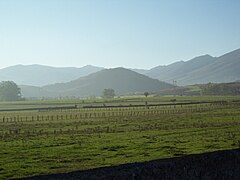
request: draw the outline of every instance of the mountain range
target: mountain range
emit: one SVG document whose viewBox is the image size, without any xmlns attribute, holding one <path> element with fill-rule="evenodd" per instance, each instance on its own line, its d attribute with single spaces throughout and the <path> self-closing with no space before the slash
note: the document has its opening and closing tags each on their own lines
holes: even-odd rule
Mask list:
<svg viewBox="0 0 240 180">
<path fill-rule="evenodd" d="M 54 97 L 54 98 L 70 96 L 79 97 L 100 96 L 105 88 L 110 88 L 114 89 L 117 95 L 124 95 L 128 94 L 139 93 L 143 94 L 143 92 L 148 91 L 149 93 L 156 92 L 173 87 L 173 85 L 163 82 L 159 81 L 160 80 L 150 78 L 146 76 L 124 68 L 115 68 L 113 69 L 105 69 L 87 76 L 78 78 L 78 79 L 65 83 L 58 83 L 41 87 L 25 86 L 20 86 L 22 90 L 22 95 L 29 98 L 32 97 L 38 98 L 45 97 Z"/>
<path fill-rule="evenodd" d="M 174 81 L 179 85 L 183 85 L 200 84 L 212 82 L 213 83 L 219 83 L 234 82 L 240 80 L 240 49 L 238 49 L 223 55 L 219 57 L 213 57 L 209 55 L 205 55 L 197 57 L 185 62 L 181 61 L 171 64 L 167 66 L 158 66 L 147 71 L 144 74 L 150 77 L 165 81 L 171 83 Z"/>
<path fill-rule="evenodd" d="M 61 83 L 70 81 L 76 79 L 80 77 L 86 76 L 90 74 L 101 70 L 105 68 L 88 65 L 80 68 L 70 67 L 54 67 L 39 65 L 16 65 L 14 66 L 9 67 L 2 69 L 0 69 L 0 81 L 9 80 L 11 80 L 15 82 L 20 85 L 42 86 L 55 83 Z"/>
<path fill-rule="evenodd" d="M 141 92 L 145 91 L 154 92 L 173 86 L 169 84 L 176 84 L 181 86 L 194 84 L 215 83 L 222 83 L 240 81 L 240 48 L 218 57 L 214 57 L 207 55 L 199 56 L 187 61 L 179 61 L 169 65 L 155 67 L 151 69 L 127 69 L 121 68 L 107 69 L 90 65 L 79 68 L 71 67 L 61 68 L 38 65 L 18 65 L 0 69 L 0 81 L 7 80 L 11 80 L 20 85 L 23 93 L 26 97 L 40 97 L 47 96 L 51 97 L 66 96 L 98 96 L 104 88 L 113 88 L 118 95 L 123 94 Z"/>
<path fill-rule="evenodd" d="M 144 75 L 170 83 L 177 82 L 177 85 L 185 85 L 205 83 L 211 82 L 216 83 L 232 82 L 240 80 L 240 48 L 223 55 L 219 57 L 213 57 L 209 55 L 205 55 L 197 57 L 187 61 L 178 61 L 170 65 L 158 66 L 151 69 L 129 69 L 131 70 Z M 0 69 L 0 81 L 7 80 L 12 80 L 20 85 L 43 86 L 55 83 L 59 83 L 71 81 L 76 79 L 82 77 L 86 76 L 104 69 L 103 67 L 99 67 L 88 65 L 80 68 L 70 67 L 62 68 L 52 67 L 40 65 L 18 65 L 9 67 Z"/>
</svg>

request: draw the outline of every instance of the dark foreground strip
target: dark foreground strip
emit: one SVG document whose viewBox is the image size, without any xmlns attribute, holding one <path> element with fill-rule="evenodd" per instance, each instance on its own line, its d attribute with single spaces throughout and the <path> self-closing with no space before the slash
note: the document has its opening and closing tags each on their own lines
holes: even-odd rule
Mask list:
<svg viewBox="0 0 240 180">
<path fill-rule="evenodd" d="M 125 164 L 117 166 L 98 168 L 89 170 L 72 172 L 59 174 L 46 175 L 24 178 L 26 180 L 38 180 L 73 179 L 82 179 L 86 180 L 93 179 L 102 179 L 100 180 L 107 179 L 115 180 L 136 179 L 142 180 L 151 179 L 175 179 L 173 180 L 189 179 L 193 180 L 198 179 L 214 179 L 219 180 L 223 179 L 240 180 L 240 149 L 236 149 L 234 150 L 230 150 L 218 151 L 210 153 L 206 153 L 194 155 L 189 155 L 182 157 L 164 159 L 156 160 L 140 163 L 135 163 Z"/>
</svg>

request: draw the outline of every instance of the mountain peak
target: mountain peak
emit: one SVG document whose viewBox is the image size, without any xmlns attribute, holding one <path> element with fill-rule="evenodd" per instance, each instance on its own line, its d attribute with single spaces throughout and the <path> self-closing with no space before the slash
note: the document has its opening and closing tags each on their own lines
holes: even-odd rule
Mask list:
<svg viewBox="0 0 240 180">
<path fill-rule="evenodd" d="M 118 68 L 105 69 L 101 71 L 97 72 L 70 82 L 65 83 L 55 84 L 43 87 L 44 90 L 50 92 L 56 92 L 56 94 L 60 94 L 64 96 L 70 96 L 68 95 L 79 96 L 100 96 L 104 88 L 111 88 L 115 90 L 116 94 L 120 95 L 132 93 L 142 93 L 146 91 L 151 92 L 155 92 L 164 89 L 168 88 L 173 87 L 172 85 L 164 82 L 160 82 L 159 80 L 153 79 L 125 68 L 121 67 L 116 67 Z"/>
</svg>

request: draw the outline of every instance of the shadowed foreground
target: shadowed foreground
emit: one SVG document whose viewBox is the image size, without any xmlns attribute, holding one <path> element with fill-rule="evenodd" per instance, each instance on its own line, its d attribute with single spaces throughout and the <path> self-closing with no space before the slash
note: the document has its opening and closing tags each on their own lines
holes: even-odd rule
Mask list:
<svg viewBox="0 0 240 180">
<path fill-rule="evenodd" d="M 210 153 L 206 153 L 194 155 L 189 155 L 182 157 L 164 159 L 156 160 L 140 163 L 135 163 L 125 164 L 117 166 L 98 168 L 90 170 L 82 171 L 78 171 L 66 173 L 58 174 L 46 175 L 24 178 L 25 179 L 120 179 L 175 179 L 240 179 L 240 149 L 236 149 L 234 150 L 230 150 L 218 151 Z"/>
</svg>

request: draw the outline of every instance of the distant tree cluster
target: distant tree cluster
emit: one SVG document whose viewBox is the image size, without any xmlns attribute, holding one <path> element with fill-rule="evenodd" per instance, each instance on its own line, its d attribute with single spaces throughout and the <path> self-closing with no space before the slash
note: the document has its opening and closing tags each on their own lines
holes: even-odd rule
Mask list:
<svg viewBox="0 0 240 180">
<path fill-rule="evenodd" d="M 4 81 L 0 82 L 0 101 L 17 101 L 22 99 L 21 96 L 21 90 L 17 85 L 17 84 L 12 81 Z"/>
<path fill-rule="evenodd" d="M 144 92 L 144 96 L 147 97 L 149 94 L 149 92 Z"/>
<path fill-rule="evenodd" d="M 115 91 L 113 89 L 109 88 L 105 89 L 103 91 L 102 97 L 105 98 L 113 98 L 115 95 Z"/>
<path fill-rule="evenodd" d="M 224 83 L 218 84 L 210 83 L 203 85 L 202 85 L 201 89 L 202 87 L 202 94 L 205 95 L 240 95 L 240 83 L 236 82 L 232 82 L 234 83 Z"/>
</svg>

